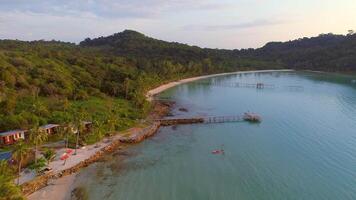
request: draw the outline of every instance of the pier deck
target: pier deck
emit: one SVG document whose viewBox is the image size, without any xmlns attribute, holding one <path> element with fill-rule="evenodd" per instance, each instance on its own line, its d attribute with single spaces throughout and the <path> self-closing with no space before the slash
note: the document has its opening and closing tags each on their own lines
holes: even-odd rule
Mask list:
<svg viewBox="0 0 356 200">
<path fill-rule="evenodd" d="M 203 123 L 207 124 L 218 123 L 240 122 L 245 121 L 253 121 L 245 118 L 247 117 L 236 115 L 234 116 L 215 116 L 201 117 L 181 118 L 172 118 L 155 120 L 161 123 L 159 124 L 162 126 L 169 126 L 181 124 L 194 124 Z"/>
<path fill-rule="evenodd" d="M 281 86 L 277 86 L 272 84 L 260 83 L 262 82 L 255 83 L 251 83 L 233 82 L 198 82 L 198 84 L 204 85 L 208 85 L 216 87 L 220 87 L 237 88 L 247 88 L 266 89 L 274 89 L 278 88 L 291 90 L 294 91 L 299 91 L 304 89 L 303 86 L 293 85 Z"/>
</svg>

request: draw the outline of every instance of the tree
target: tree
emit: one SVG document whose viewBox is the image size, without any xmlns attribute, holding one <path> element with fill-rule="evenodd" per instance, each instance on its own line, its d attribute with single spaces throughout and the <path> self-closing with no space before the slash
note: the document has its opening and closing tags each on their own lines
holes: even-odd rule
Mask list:
<svg viewBox="0 0 356 200">
<path fill-rule="evenodd" d="M 108 131 L 112 132 L 116 130 L 116 127 L 118 123 L 118 117 L 116 116 L 114 111 L 111 111 L 109 115 L 107 117 L 106 124 L 108 128 Z"/>
<path fill-rule="evenodd" d="M 46 165 L 46 160 L 43 158 L 41 158 L 37 160 L 35 164 L 34 162 L 29 165 L 28 168 L 32 170 L 35 170 L 37 174 L 43 167 L 47 166 Z"/>
<path fill-rule="evenodd" d="M 105 124 L 99 121 L 96 121 L 96 119 L 93 123 L 94 127 L 93 134 L 95 134 L 100 140 L 104 135 L 106 130 L 105 128 Z"/>
<path fill-rule="evenodd" d="M 2 112 L 9 115 L 14 113 L 16 107 L 17 101 L 17 95 L 15 93 L 11 92 L 6 95 L 6 98 L 4 98 L 5 100 L 1 102 L 1 108 Z"/>
<path fill-rule="evenodd" d="M 74 155 L 78 154 L 77 153 L 77 150 L 79 146 L 79 138 L 80 134 L 84 132 L 85 128 L 84 119 L 85 119 L 87 114 L 86 114 L 82 108 L 79 111 L 74 114 L 74 124 L 76 136 L 76 143 Z"/>
<path fill-rule="evenodd" d="M 46 131 L 42 128 L 41 128 L 37 125 L 35 125 L 31 130 L 30 128 L 29 135 L 30 133 L 30 138 L 31 142 L 35 145 L 35 164 L 37 164 L 37 160 L 38 146 L 44 142 L 48 139 L 48 135 Z"/>
<path fill-rule="evenodd" d="M 16 186 L 13 182 L 14 176 L 14 172 L 12 168 L 11 169 L 7 162 L 8 161 L 2 160 L 0 162 L 0 200 L 20 200 L 24 199 L 21 194 L 21 192 L 20 188 Z"/>
<path fill-rule="evenodd" d="M 131 82 L 132 82 L 129 78 L 125 78 L 123 85 L 124 85 L 125 91 L 125 99 L 128 99 L 129 95 L 130 88 L 131 86 Z"/>
<path fill-rule="evenodd" d="M 71 132 L 73 126 L 69 123 L 62 123 L 58 129 L 58 134 L 60 134 L 63 138 L 65 142 L 65 148 L 68 148 L 69 139 L 69 135 Z"/>
<path fill-rule="evenodd" d="M 29 149 L 27 145 L 27 144 L 24 143 L 23 140 L 19 140 L 16 144 L 15 146 L 15 150 L 13 151 L 13 155 L 16 160 L 18 164 L 18 174 L 17 183 L 19 186 L 20 176 L 22 165 L 23 160 L 27 155 L 29 153 Z"/>
<path fill-rule="evenodd" d="M 52 161 L 54 159 L 55 155 L 55 151 L 52 149 L 46 149 L 44 153 L 43 154 L 44 157 L 47 161 L 47 165 L 49 165 L 50 161 Z"/>
</svg>

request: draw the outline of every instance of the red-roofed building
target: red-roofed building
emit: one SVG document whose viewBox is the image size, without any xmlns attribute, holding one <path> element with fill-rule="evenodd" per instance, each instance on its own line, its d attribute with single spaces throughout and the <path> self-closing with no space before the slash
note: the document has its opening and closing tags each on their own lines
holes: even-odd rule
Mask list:
<svg viewBox="0 0 356 200">
<path fill-rule="evenodd" d="M 45 132 L 49 135 L 57 133 L 58 129 L 60 125 L 56 124 L 46 124 L 48 125 L 44 125 L 40 127 L 41 129 L 45 130 Z"/>
<path fill-rule="evenodd" d="M 15 143 L 19 140 L 21 139 L 25 139 L 25 133 L 28 131 L 24 130 L 10 130 L 12 131 L 1 132 L 0 135 L 0 145 L 10 145 Z"/>
</svg>

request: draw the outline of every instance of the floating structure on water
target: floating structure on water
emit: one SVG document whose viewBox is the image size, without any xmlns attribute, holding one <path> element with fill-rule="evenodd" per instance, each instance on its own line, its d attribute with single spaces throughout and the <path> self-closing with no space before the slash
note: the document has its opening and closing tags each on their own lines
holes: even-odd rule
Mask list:
<svg viewBox="0 0 356 200">
<path fill-rule="evenodd" d="M 247 112 L 248 113 L 244 113 L 243 119 L 246 121 L 253 122 L 257 122 L 255 123 L 261 122 L 261 118 L 258 114 Z"/>
<path fill-rule="evenodd" d="M 214 150 L 210 153 L 215 154 L 224 154 L 225 153 L 223 149 L 216 149 L 218 150 Z"/>
</svg>

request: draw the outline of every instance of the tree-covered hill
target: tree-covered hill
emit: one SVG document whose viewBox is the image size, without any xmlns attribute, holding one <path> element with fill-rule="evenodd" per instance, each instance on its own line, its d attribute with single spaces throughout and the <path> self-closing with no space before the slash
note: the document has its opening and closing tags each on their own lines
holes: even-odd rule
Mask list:
<svg viewBox="0 0 356 200">
<path fill-rule="evenodd" d="M 351 33 L 347 35 L 322 34 L 316 37 L 306 38 L 285 42 L 273 42 L 267 43 L 264 47 L 254 50 L 249 50 L 241 53 L 246 56 L 246 55 L 251 58 L 256 58 L 268 61 L 281 63 L 288 68 L 303 69 L 340 72 L 356 72 L 356 34 Z"/>
<path fill-rule="evenodd" d="M 268 65 L 263 62 L 258 62 L 234 57 L 232 51 L 208 50 L 176 43 L 170 43 L 150 38 L 133 31 L 126 31 L 107 37 L 84 41 L 79 45 L 55 41 L 35 41 L 29 42 L 13 40 L 0 40 L 0 130 L 20 128 L 29 128 L 35 123 L 65 123 L 71 121 L 79 109 L 78 105 L 86 106 L 91 105 L 93 112 L 87 112 L 89 119 L 95 118 L 95 112 L 92 101 L 110 105 L 118 99 L 134 109 L 145 109 L 147 105 L 144 94 L 148 89 L 167 81 L 199 75 L 249 69 L 253 66 L 258 66 L 264 67 Z M 132 114 L 120 113 L 123 115 L 134 119 L 140 116 Z M 96 110 L 105 110 L 100 107 Z M 254 67 L 250 69 L 258 69 Z"/>
<path fill-rule="evenodd" d="M 172 62 L 177 62 L 184 65 L 186 67 L 190 65 L 194 62 L 202 62 L 205 66 L 201 69 L 204 73 L 210 70 L 229 70 L 241 67 L 266 68 L 269 63 L 263 62 L 256 62 L 254 59 L 242 58 L 237 54 L 238 51 L 202 48 L 196 46 L 192 46 L 175 42 L 168 42 L 148 37 L 138 32 L 130 30 L 126 30 L 106 37 L 101 37 L 93 39 L 88 38 L 81 42 L 80 41 L 80 46 L 85 47 L 93 47 L 114 54 L 140 60 L 146 60 L 146 62 L 168 60 Z"/>
<path fill-rule="evenodd" d="M 80 41 L 80 46 L 87 47 L 101 47 L 106 49 L 107 51 L 122 55 L 133 56 L 141 55 L 150 58 L 167 58 L 167 57 L 175 59 L 178 56 L 183 56 L 195 60 L 204 58 L 208 56 L 206 51 L 198 47 L 191 46 L 183 44 L 172 42 L 167 42 L 148 37 L 138 32 L 130 30 L 125 30 L 125 31 L 118 33 L 105 37 L 101 37 L 93 39 L 88 38 L 81 42 Z"/>
<path fill-rule="evenodd" d="M 260 48 L 256 49 L 229 50 L 201 48 L 173 42 L 167 42 L 151 38 L 134 31 L 127 30 L 107 37 L 101 37 L 94 39 L 87 39 L 80 43 L 80 46 L 87 47 L 95 47 L 117 55 L 135 58 L 155 60 L 167 59 L 185 64 L 191 61 L 198 61 L 206 59 L 215 65 L 214 67 L 227 67 L 232 68 L 239 66 L 265 68 L 274 68 L 279 67 L 299 69 L 306 69 L 327 71 L 352 72 L 356 72 L 356 35 L 351 31 L 348 35 L 322 34 L 316 37 L 304 38 L 286 42 L 271 42 Z"/>
</svg>

